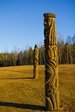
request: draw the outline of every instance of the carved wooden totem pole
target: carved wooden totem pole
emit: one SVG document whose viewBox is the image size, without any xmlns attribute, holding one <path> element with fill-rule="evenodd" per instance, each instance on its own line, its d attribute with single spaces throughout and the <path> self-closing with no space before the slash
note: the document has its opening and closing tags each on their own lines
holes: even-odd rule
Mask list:
<svg viewBox="0 0 75 112">
<path fill-rule="evenodd" d="M 33 78 L 36 79 L 38 79 L 38 49 L 37 45 L 35 45 L 34 50 L 34 54 L 33 59 L 34 57 L 33 61 L 34 67 L 34 71 L 33 69 L 34 74 Z"/>
<path fill-rule="evenodd" d="M 44 39 L 45 49 L 45 88 L 46 104 L 46 110 L 51 110 L 51 111 L 53 110 L 54 111 L 59 109 L 59 97 L 58 82 L 58 60 L 57 51 L 56 42 L 56 38 L 55 23 L 55 14 L 49 13 L 44 13 L 44 35 L 45 41 Z"/>
</svg>

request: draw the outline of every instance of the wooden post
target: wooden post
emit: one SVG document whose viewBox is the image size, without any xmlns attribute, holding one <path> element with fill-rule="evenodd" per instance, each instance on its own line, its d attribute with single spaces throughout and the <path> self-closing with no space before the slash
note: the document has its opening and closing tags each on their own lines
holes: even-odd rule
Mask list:
<svg viewBox="0 0 75 112">
<path fill-rule="evenodd" d="M 34 74 L 33 78 L 36 79 L 38 79 L 38 49 L 37 45 L 35 45 L 34 50 L 34 54 L 33 59 L 34 57 L 33 61 L 34 67 L 34 71 L 33 69 Z"/>
<path fill-rule="evenodd" d="M 45 41 L 44 39 L 45 49 L 45 89 L 46 105 L 46 110 L 51 111 L 49 110 L 54 111 L 55 111 L 59 109 L 59 96 L 58 81 L 58 57 L 57 53 L 56 38 L 55 19 L 55 14 L 49 13 L 44 13 L 44 35 Z"/>
</svg>

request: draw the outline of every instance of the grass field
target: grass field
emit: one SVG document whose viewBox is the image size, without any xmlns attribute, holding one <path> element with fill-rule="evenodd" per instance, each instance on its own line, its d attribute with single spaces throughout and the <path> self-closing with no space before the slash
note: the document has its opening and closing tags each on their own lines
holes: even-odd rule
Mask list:
<svg viewBox="0 0 75 112">
<path fill-rule="evenodd" d="M 0 112 L 45 112 L 44 109 L 45 103 L 44 80 L 44 66 L 39 66 L 39 76 L 38 80 L 33 79 L 33 66 L 17 66 L 13 67 L 4 67 L 0 68 Z M 60 108 L 59 112 L 75 112 L 75 65 L 59 65 L 59 83 L 60 101 Z"/>
</svg>

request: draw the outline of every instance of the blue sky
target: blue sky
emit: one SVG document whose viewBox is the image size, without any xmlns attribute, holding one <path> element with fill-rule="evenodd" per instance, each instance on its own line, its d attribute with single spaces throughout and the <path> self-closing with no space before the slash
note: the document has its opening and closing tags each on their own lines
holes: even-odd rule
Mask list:
<svg viewBox="0 0 75 112">
<path fill-rule="evenodd" d="M 3 52 L 7 51 L 9 52 L 13 50 L 11 49 L 17 48 L 21 50 L 25 49 L 30 46 L 32 47 L 36 44 L 38 44 L 43 43 L 44 39 L 43 30 L 44 30 L 43 23 L 43 13 L 48 12 L 52 12 L 56 14 L 56 27 L 57 35 L 62 35 L 65 41 L 68 35 L 73 36 L 75 32 L 75 0 L 0 0 L 0 52 Z"/>
</svg>

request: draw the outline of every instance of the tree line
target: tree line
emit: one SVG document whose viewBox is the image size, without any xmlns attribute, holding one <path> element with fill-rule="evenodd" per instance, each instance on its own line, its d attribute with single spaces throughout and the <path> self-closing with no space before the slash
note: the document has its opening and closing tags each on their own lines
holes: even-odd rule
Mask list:
<svg viewBox="0 0 75 112">
<path fill-rule="evenodd" d="M 57 40 L 58 54 L 59 60 L 59 64 L 75 64 L 75 34 L 73 37 L 69 36 L 67 38 L 65 42 L 64 41 L 64 40 L 60 38 Z"/>
<path fill-rule="evenodd" d="M 11 66 L 26 65 L 32 65 L 33 63 L 33 53 L 34 49 L 32 47 L 28 47 L 30 48 L 23 50 L 25 51 L 15 51 L 10 53 L 6 52 L 8 53 L 4 52 L 6 53 L 0 53 L 0 67 L 7 66 Z M 59 64 L 75 64 L 75 34 L 73 37 L 69 36 L 68 36 L 66 41 L 64 43 L 64 39 L 62 38 L 58 38 L 57 42 L 58 54 L 58 58 Z M 40 46 L 38 46 L 39 52 L 39 57 L 38 55 L 39 61 L 39 65 L 43 64 L 45 63 L 44 58 L 44 46 L 42 45 Z"/>
</svg>

